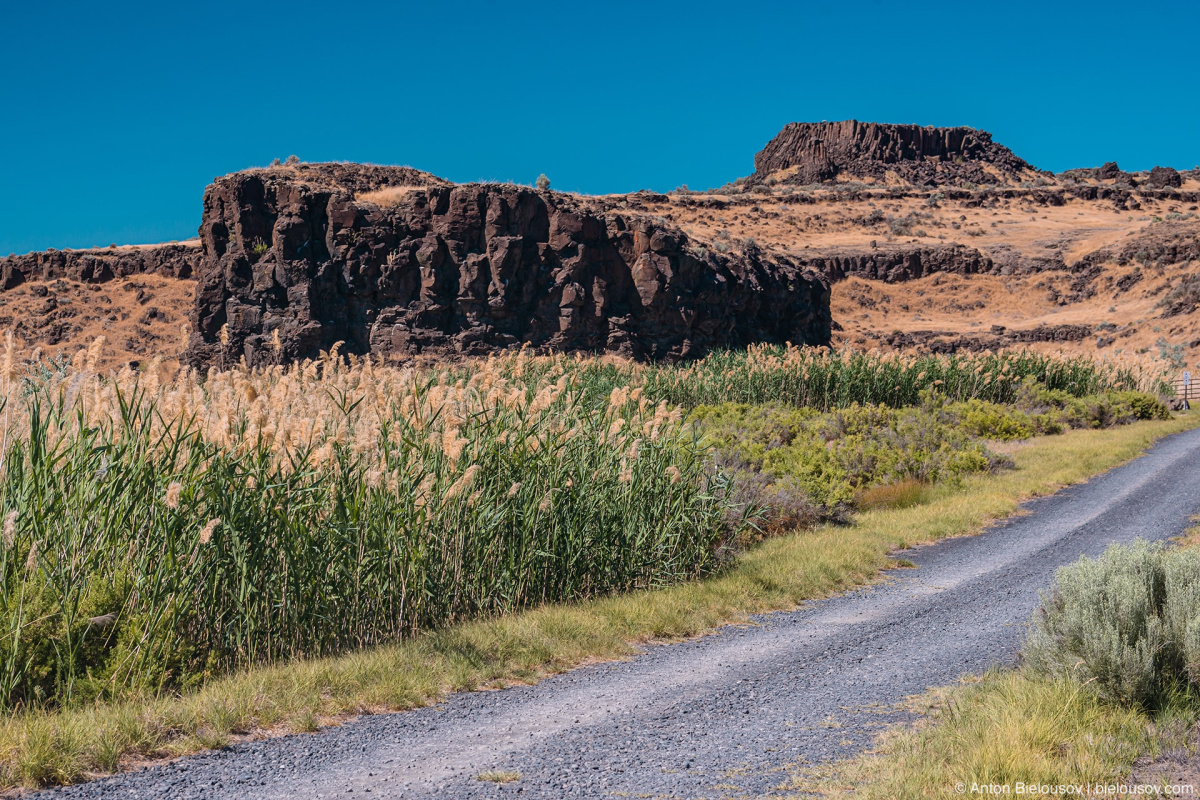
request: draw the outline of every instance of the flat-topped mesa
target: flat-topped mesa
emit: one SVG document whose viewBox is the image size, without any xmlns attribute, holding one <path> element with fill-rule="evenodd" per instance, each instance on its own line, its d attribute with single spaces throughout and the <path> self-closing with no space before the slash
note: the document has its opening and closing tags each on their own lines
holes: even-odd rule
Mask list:
<svg viewBox="0 0 1200 800">
<path fill-rule="evenodd" d="M 419 352 L 472 354 L 527 344 L 543 349 L 609 351 L 645 358 L 681 358 L 756 342 L 828 343 L 830 338 L 829 287 L 823 278 L 786 259 L 769 258 L 752 245 L 726 254 L 644 214 L 606 210 L 588 198 L 512 185 L 447 183 L 424 173 L 409 181 L 372 174 L 374 166 L 340 165 L 351 177 L 350 188 L 339 185 L 332 170 L 310 171 L 301 165 L 239 172 L 218 179 L 206 189 L 200 236 L 203 248 L 187 361 L 197 367 L 237 363 L 243 356 L 252 365 L 309 358 L 341 341 L 344 352 L 402 356 Z"/>
<path fill-rule="evenodd" d="M 803 185 L 819 183 L 839 178 L 886 180 L 897 179 L 918 185 L 945 185 L 1013 183 L 1035 177 L 1040 173 L 1007 148 L 993 141 L 988 132 L 966 127 L 939 128 L 897 124 L 869 123 L 848 121 L 788 124 L 756 155 L 753 182 L 775 181 Z"/>
</svg>

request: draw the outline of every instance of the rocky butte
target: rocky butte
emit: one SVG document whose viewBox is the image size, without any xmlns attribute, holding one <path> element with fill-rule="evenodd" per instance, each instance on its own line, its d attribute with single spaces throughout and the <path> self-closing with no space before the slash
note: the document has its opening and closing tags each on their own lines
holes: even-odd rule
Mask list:
<svg viewBox="0 0 1200 800">
<path fill-rule="evenodd" d="M 890 177 L 916 185 L 946 185 L 1011 183 L 1036 176 L 1040 173 L 1006 147 L 993 141 L 988 132 L 966 127 L 937 128 L 905 124 L 866 123 L 848 119 L 847 121 L 787 124 L 755 157 L 755 171 L 751 182 L 773 181 L 803 185 L 814 184 L 842 177 L 884 180 Z"/>
<path fill-rule="evenodd" d="M 452 184 L 417 170 L 345 164 L 283 166 L 239 172 L 218 179 L 205 191 L 192 339 L 185 360 L 198 367 L 246 360 L 253 365 L 311 357 L 341 341 L 343 352 L 404 356 L 423 352 L 477 354 L 525 345 L 541 349 L 615 352 L 636 358 L 677 359 L 756 342 L 829 343 L 830 337 L 829 287 L 826 279 L 785 258 L 765 255 L 750 243 L 725 253 L 648 214 L 612 208 L 597 199 L 512 185 Z"/>
</svg>

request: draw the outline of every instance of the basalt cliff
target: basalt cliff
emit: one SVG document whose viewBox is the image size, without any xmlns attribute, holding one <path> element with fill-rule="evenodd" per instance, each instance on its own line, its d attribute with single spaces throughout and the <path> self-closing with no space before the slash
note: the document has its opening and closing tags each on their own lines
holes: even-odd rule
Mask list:
<svg viewBox="0 0 1200 800">
<path fill-rule="evenodd" d="M 216 177 L 205 193 L 198 239 L 189 242 L 82 250 L 52 250 L 0 258 L 0 328 L 66 355 L 102 335 L 116 348 L 116 364 L 174 357 L 186 332 L 185 362 L 199 368 L 289 362 L 330 350 L 398 359 L 458 357 L 526 346 L 538 351 L 610 352 L 641 359 L 681 359 L 761 341 L 939 351 L 1019 347 L 1127 354 L 1161 353 L 1177 361 L 1200 356 L 1200 168 L 1124 170 L 1114 162 L 1052 174 L 1036 169 L 981 130 L 847 121 L 787 124 L 754 158 L 755 172 L 717 189 L 587 196 L 509 184 L 451 182 L 408 167 L 293 162 Z"/>
<path fill-rule="evenodd" d="M 939 128 L 900 124 L 869 123 L 848 121 L 787 124 L 755 157 L 754 182 L 771 180 L 802 185 L 822 183 L 839 177 L 882 180 L 890 177 L 916 185 L 994 184 L 1016 181 L 1035 175 L 1037 171 L 1007 148 L 993 141 L 988 132 L 966 127 Z"/>
<path fill-rule="evenodd" d="M 185 359 L 197 367 L 246 359 L 250 365 L 311 357 L 341 341 L 343 352 L 404 356 L 423 352 L 476 354 L 526 345 L 539 349 L 609 351 L 637 358 L 674 359 L 756 342 L 829 343 L 829 288 L 824 278 L 788 259 L 765 255 L 751 245 L 724 253 L 649 215 L 611 209 L 588 198 L 512 185 L 449 184 L 424 173 L 384 174 L 367 165 L 340 165 L 340 172 L 272 168 L 236 173 L 216 180 L 205 192 L 192 340 Z"/>
</svg>

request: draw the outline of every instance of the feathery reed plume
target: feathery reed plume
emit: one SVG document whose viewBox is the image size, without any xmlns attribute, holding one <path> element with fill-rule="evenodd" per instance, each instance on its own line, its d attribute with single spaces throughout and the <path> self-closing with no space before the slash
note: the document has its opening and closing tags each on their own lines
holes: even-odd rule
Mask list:
<svg viewBox="0 0 1200 800">
<path fill-rule="evenodd" d="M 205 526 L 200 533 L 199 542 L 203 545 L 207 545 L 211 540 L 215 532 L 221 523 L 220 518 L 212 518 Z"/>
<path fill-rule="evenodd" d="M 178 482 L 171 482 L 168 486 L 165 494 L 164 503 L 168 509 L 173 510 L 179 509 L 180 498 L 182 491 L 182 485 Z"/>
<path fill-rule="evenodd" d="M 459 496 L 471 486 L 480 468 L 478 464 L 473 464 L 448 488 L 444 496 L 444 500 L 449 501 Z"/>
<path fill-rule="evenodd" d="M 5 517 L 3 525 L 3 544 L 7 550 L 11 550 L 15 544 L 16 532 L 16 523 L 18 519 L 19 512 L 14 508 Z"/>
</svg>

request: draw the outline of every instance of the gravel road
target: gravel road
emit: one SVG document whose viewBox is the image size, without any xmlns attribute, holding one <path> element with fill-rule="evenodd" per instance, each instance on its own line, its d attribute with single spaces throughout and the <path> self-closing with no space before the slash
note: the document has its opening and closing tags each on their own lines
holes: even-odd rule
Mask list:
<svg viewBox="0 0 1200 800">
<path fill-rule="evenodd" d="M 63 798 L 234 798 L 238 800 L 362 796 L 389 798 L 581 798 L 622 797 L 701 798 L 772 794 L 792 763 L 844 757 L 863 749 L 880 726 L 905 717 L 896 707 L 905 697 L 1015 659 L 1022 629 L 1055 568 L 1085 554 L 1098 555 L 1110 542 L 1178 536 L 1200 508 L 1200 429 L 1164 439 L 1145 456 L 1091 481 L 1026 505 L 1029 513 L 977 536 L 948 540 L 904 553 L 920 568 L 892 571 L 889 581 L 787 613 L 764 615 L 752 626 L 730 627 L 691 642 L 653 647 L 630 661 L 589 666 L 529 687 L 454 695 L 436 707 L 361 719 L 320 733 L 248 743 L 131 773 L 36 795 Z M 479 781 L 474 776 L 490 770 L 520 772 L 520 779 L 504 785 Z"/>
</svg>

